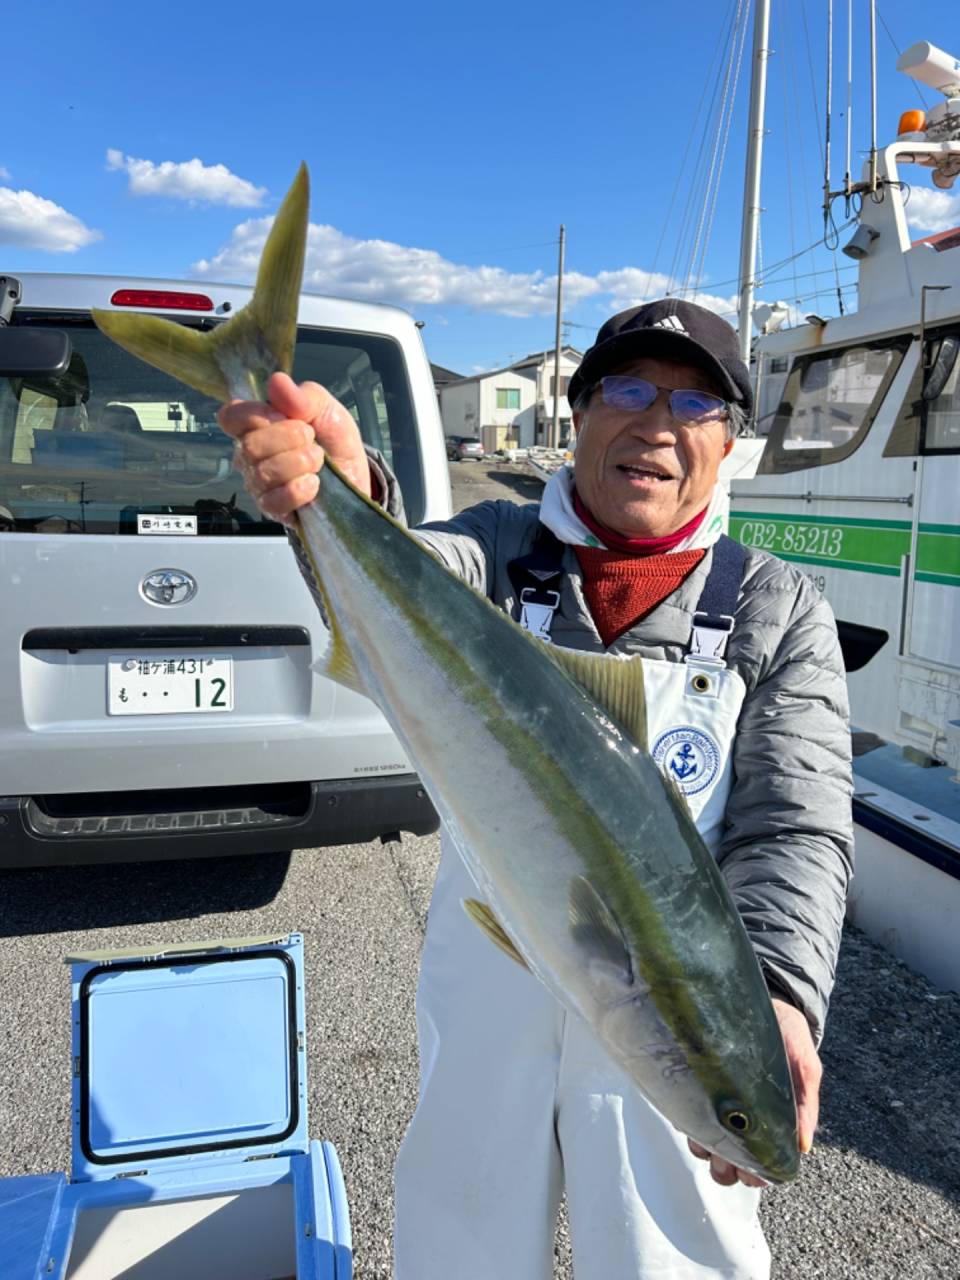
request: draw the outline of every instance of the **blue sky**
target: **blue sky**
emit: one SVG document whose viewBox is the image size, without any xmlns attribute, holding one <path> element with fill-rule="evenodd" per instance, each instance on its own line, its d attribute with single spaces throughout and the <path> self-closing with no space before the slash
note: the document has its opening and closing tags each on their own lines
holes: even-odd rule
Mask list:
<svg viewBox="0 0 960 1280">
<path fill-rule="evenodd" d="M 465 8 L 429 1 L 408 5 L 371 0 L 364 6 L 169 0 L 162 6 L 91 0 L 85 6 L 49 0 L 4 9 L 4 126 L 0 134 L 0 271 L 35 270 L 250 280 L 268 222 L 302 158 L 311 166 L 312 194 L 308 289 L 395 303 L 425 321 L 424 338 L 431 359 L 464 374 L 552 345 L 557 227 L 567 225 L 568 338 L 581 349 L 611 311 L 684 285 L 711 160 L 709 145 L 701 153 L 710 103 L 719 101 L 732 18 L 741 0 L 687 0 L 683 3 L 490 3 Z M 768 267 L 809 247 L 819 237 L 826 0 L 774 0 L 763 192 L 762 255 Z M 702 236 L 690 283 L 716 311 L 729 311 L 737 287 L 750 31 L 709 242 Z M 901 110 L 922 105 L 913 81 L 894 71 L 896 51 L 924 39 L 960 55 L 960 26 L 943 0 L 897 5 L 879 4 L 879 142 L 892 141 Z M 821 249 L 769 274 L 758 296 L 784 299 L 798 310 L 836 314 L 834 256 Z M 870 139 L 867 109 L 868 4 L 855 0 L 853 145 L 857 172 Z M 960 222 L 960 196 L 933 192 L 924 170 L 910 170 L 912 228 L 919 236 Z M 836 0 L 833 185 L 842 179 L 846 125 L 846 5 Z M 841 284 L 856 279 L 849 260 L 837 254 Z"/>
</svg>

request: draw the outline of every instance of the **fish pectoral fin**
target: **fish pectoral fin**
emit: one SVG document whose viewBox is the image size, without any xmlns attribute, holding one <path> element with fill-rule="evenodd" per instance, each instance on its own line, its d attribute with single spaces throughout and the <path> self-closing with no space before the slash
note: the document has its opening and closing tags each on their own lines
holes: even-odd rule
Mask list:
<svg viewBox="0 0 960 1280">
<path fill-rule="evenodd" d="M 222 403 L 231 399 L 226 380 L 217 362 L 212 342 L 213 334 L 200 332 L 161 317 L 134 312 L 107 311 L 93 308 L 91 314 L 99 329 L 109 338 L 138 358 Z"/>
<path fill-rule="evenodd" d="M 494 944 L 524 969 L 529 971 L 526 962 L 488 905 L 476 899 L 464 899 L 462 905 L 467 914 Z"/>
<path fill-rule="evenodd" d="M 584 652 L 552 645 L 547 652 L 561 667 L 595 699 L 626 732 L 634 743 L 644 750 L 648 749 L 647 736 L 647 722 L 642 660 L 638 657 L 618 658 L 607 655 Z"/>
<path fill-rule="evenodd" d="M 626 985 L 634 985 L 634 969 L 628 945 L 622 930 L 614 915 L 589 880 L 582 876 L 574 876 L 570 885 L 569 908 L 570 924 L 575 941 L 594 959 L 612 967 Z"/>
<path fill-rule="evenodd" d="M 327 650 L 313 666 L 319 673 L 349 689 L 366 697 L 370 696 L 356 665 L 330 601 L 308 539 L 304 535 L 301 521 L 297 518 L 291 541 L 300 571 L 328 629 L 330 638 Z"/>
</svg>

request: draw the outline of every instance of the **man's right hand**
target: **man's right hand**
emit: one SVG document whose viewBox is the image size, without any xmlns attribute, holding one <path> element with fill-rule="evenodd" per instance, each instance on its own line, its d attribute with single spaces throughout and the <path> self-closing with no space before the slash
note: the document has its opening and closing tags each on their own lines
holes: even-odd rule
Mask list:
<svg viewBox="0 0 960 1280">
<path fill-rule="evenodd" d="M 248 489 L 266 516 L 290 524 L 294 510 L 312 501 L 319 489 L 318 473 L 326 456 L 366 497 L 372 494 L 369 465 L 357 424 L 348 411 L 320 385 L 309 381 L 298 386 L 287 374 L 275 373 L 268 382 L 268 403 L 234 401 L 220 409 L 217 419 L 225 432 L 237 441 L 235 460 Z"/>
</svg>

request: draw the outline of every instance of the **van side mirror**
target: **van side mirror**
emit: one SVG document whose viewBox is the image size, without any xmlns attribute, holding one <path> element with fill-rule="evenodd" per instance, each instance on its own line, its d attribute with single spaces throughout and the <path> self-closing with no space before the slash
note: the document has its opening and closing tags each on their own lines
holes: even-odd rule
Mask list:
<svg viewBox="0 0 960 1280">
<path fill-rule="evenodd" d="M 16 378 L 56 378 L 65 373 L 70 363 L 72 348 L 69 335 L 64 331 L 0 326 L 0 376 Z"/>
</svg>

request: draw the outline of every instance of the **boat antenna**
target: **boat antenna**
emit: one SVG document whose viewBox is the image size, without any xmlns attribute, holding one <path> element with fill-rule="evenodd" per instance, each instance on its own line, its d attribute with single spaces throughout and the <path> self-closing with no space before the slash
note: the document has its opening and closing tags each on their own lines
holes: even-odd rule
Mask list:
<svg viewBox="0 0 960 1280">
<path fill-rule="evenodd" d="M 851 170 L 852 132 L 853 36 L 853 0 L 848 0 L 847 62 L 847 92 L 845 176 L 844 178 L 845 208 L 846 217 L 850 217 L 850 202 L 852 193 Z"/>
<path fill-rule="evenodd" d="M 827 0 L 827 33 L 826 88 L 824 152 L 824 199 L 823 206 L 824 228 L 824 242 L 829 246 L 829 226 L 831 219 L 832 203 L 831 194 L 831 134 L 833 67 L 833 0 Z"/>
<path fill-rule="evenodd" d="M 876 48 L 876 0 L 870 0 L 870 72 L 871 94 L 871 138 L 869 180 L 869 190 L 871 195 L 875 197 L 878 181 L 877 124 L 877 71 Z"/>
</svg>

